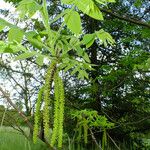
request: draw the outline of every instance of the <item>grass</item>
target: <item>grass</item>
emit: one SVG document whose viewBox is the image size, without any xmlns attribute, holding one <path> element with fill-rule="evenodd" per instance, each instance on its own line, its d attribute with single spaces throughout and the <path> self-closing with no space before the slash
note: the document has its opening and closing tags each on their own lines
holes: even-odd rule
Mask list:
<svg viewBox="0 0 150 150">
<path fill-rule="evenodd" d="M 45 144 L 42 141 L 38 140 L 39 141 L 35 144 L 30 140 L 26 139 L 26 137 L 19 132 L 10 127 L 0 127 L 0 150 L 49 150 Z M 131 143 L 126 141 L 126 142 L 121 143 L 117 143 L 117 144 L 119 147 L 119 149 L 116 148 L 112 143 L 113 142 L 108 141 L 107 146 L 105 149 L 106 150 L 134 150 L 138 149 L 142 150 L 146 150 L 150 149 L 150 139 L 146 139 L 145 142 L 146 142 L 145 147 L 141 148 L 139 148 Z M 72 139 L 68 139 L 63 146 L 63 150 L 98 150 L 98 148 L 94 145 L 86 145 L 78 143 L 75 143 Z M 29 131 L 28 128 L 22 128 L 28 135 Z"/>
<path fill-rule="evenodd" d="M 1 127 L 0 130 L 0 150 L 48 150 L 48 149 L 44 143 L 43 142 L 39 140 L 36 144 L 33 144 L 33 142 L 28 140 L 27 138 L 17 131 L 13 129 L 10 127 Z M 27 130 L 26 128 L 25 130 Z"/>
</svg>

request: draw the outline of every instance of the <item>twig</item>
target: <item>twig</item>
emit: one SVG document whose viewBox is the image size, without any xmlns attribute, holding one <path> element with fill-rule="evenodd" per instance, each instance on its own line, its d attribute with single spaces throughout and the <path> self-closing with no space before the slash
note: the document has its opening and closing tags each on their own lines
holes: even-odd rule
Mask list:
<svg viewBox="0 0 150 150">
<path fill-rule="evenodd" d="M 115 141 L 111 138 L 109 134 L 107 132 L 107 135 L 116 147 L 118 150 L 121 150 L 117 145 Z"/>
<path fill-rule="evenodd" d="M 4 126 L 3 125 L 4 120 L 7 109 L 8 108 L 5 108 L 2 118 L 0 127 Z"/>
<path fill-rule="evenodd" d="M 99 149 L 100 150 L 102 150 L 101 145 L 100 147 L 100 143 L 99 145 L 98 143 L 94 135 L 94 134 L 90 128 L 89 129 L 89 130 L 91 134 L 91 136 L 96 145 Z"/>
</svg>

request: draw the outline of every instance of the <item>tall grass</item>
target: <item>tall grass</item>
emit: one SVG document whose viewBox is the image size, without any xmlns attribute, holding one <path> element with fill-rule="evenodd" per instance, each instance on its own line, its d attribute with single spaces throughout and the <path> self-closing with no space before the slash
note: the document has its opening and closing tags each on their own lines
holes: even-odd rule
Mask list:
<svg viewBox="0 0 150 150">
<path fill-rule="evenodd" d="M 36 143 L 38 144 L 33 144 L 33 142 L 29 140 L 23 135 L 17 131 L 13 129 L 10 127 L 1 127 L 0 130 L 0 150 L 48 150 L 47 146 L 41 141 L 40 140 Z M 28 132 L 28 129 L 26 128 L 23 129 L 27 131 L 25 132 Z"/>
<path fill-rule="evenodd" d="M 21 133 L 17 131 L 10 127 L 0 127 L 0 150 L 50 150 L 42 141 L 38 140 L 39 141 L 35 144 L 30 140 L 29 140 Z M 110 140 L 107 140 L 107 145 L 106 145 L 104 150 L 142 150 L 149 150 L 150 148 L 150 139 L 145 140 L 147 147 L 146 145 L 143 147 L 139 147 L 132 142 L 128 141 L 121 142 L 123 143 L 117 142 L 116 144 L 119 148 L 116 147 L 114 143 Z M 74 138 L 72 139 L 68 137 L 66 139 L 65 137 L 65 142 L 63 146 L 62 150 L 101 150 L 94 144 L 96 143 L 93 143 L 85 145 L 84 142 L 78 142 L 74 140 Z M 28 128 L 21 128 L 27 133 L 25 134 L 29 134 L 29 132 Z M 98 144 L 100 144 L 101 146 L 101 144 L 100 140 Z"/>
</svg>

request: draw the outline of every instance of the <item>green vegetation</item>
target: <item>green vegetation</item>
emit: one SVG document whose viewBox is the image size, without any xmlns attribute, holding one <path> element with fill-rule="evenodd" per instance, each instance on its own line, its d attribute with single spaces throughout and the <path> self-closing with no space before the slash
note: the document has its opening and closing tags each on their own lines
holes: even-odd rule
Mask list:
<svg viewBox="0 0 150 150">
<path fill-rule="evenodd" d="M 17 131 L 12 128 L 8 127 L 1 127 L 0 130 L 0 149 L 3 150 L 42 150 L 40 149 L 44 150 L 48 150 L 47 146 L 45 146 L 45 145 L 42 141 L 38 140 L 39 141 L 35 144 L 33 144 L 30 140 L 26 139 L 26 137 Z M 25 127 L 24 130 L 28 133 L 27 129 Z"/>
<path fill-rule="evenodd" d="M 146 150 L 150 148 L 150 71 L 150 48 L 149 44 L 150 40 L 149 8 L 149 4 L 148 0 L 134 0 L 130 1 L 114 0 L 57 0 L 53 1 L 47 0 L 5 0 L 12 3 L 16 14 L 12 14 L 4 10 L 0 12 L 3 17 L 0 20 L 0 75 L 2 79 L 0 82 L 0 99 L 5 106 L 0 107 L 1 132 L 3 138 L 9 140 L 14 133 L 10 133 L 9 126 L 15 128 L 20 132 L 15 132 L 18 145 L 14 145 L 16 148 L 22 145 L 21 149 L 33 149 L 42 145 L 46 146 L 51 150 L 59 149 L 80 150 L 87 149 L 98 150 L 123 150 L 130 149 Z M 28 132 L 22 129 L 22 127 L 28 128 Z M 4 133 L 5 128 L 8 132 Z"/>
</svg>

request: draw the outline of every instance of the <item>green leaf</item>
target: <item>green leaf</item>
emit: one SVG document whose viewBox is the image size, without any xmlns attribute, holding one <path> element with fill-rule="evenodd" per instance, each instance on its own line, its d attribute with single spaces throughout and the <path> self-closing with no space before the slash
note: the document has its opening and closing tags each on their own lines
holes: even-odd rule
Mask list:
<svg viewBox="0 0 150 150">
<path fill-rule="evenodd" d="M 140 7 L 142 4 L 142 0 L 136 0 L 134 4 L 135 7 Z"/>
<path fill-rule="evenodd" d="M 6 42 L 0 41 L 0 53 L 4 53 L 5 49 L 7 46 L 5 43 Z"/>
<path fill-rule="evenodd" d="M 94 65 L 87 63 L 83 63 L 83 66 L 86 71 L 86 69 L 89 70 L 95 70 L 91 67 Z"/>
<path fill-rule="evenodd" d="M 17 41 L 19 43 L 22 41 L 23 35 L 24 34 L 22 30 L 18 28 L 12 28 L 9 30 L 8 37 L 8 41 L 10 42 Z"/>
<path fill-rule="evenodd" d="M 97 31 L 95 32 L 100 41 L 100 45 L 103 44 L 104 44 L 105 48 L 107 45 L 108 44 L 113 45 L 115 42 L 111 35 L 107 32 L 106 32 L 102 29 L 99 31 Z"/>
<path fill-rule="evenodd" d="M 5 26 L 9 26 L 9 23 L 3 19 L 1 17 L 0 19 L 0 26 L 5 27 Z"/>
<path fill-rule="evenodd" d="M 73 36 L 73 38 L 72 36 L 69 42 L 69 44 L 75 46 L 80 44 L 80 43 L 79 39 Z"/>
<path fill-rule="evenodd" d="M 65 72 L 74 67 L 74 64 L 70 63 L 72 64 L 68 64 L 66 68 L 65 66 L 64 72 Z"/>
<path fill-rule="evenodd" d="M 62 0 L 60 1 L 64 4 L 72 4 L 77 0 Z"/>
<path fill-rule="evenodd" d="M 81 69 L 79 67 L 75 67 L 71 73 L 71 75 L 73 75 L 79 71 Z"/>
<path fill-rule="evenodd" d="M 81 32 L 82 26 L 81 28 L 81 23 L 80 14 L 79 16 L 78 12 L 74 11 L 71 11 L 71 12 L 67 14 L 64 16 L 65 22 L 67 25 L 67 26 L 72 32 L 77 34 Z"/>
<path fill-rule="evenodd" d="M 78 76 L 79 80 L 81 78 L 82 79 L 86 78 L 86 79 L 90 78 L 88 77 L 88 73 L 84 70 L 80 70 Z"/>
<path fill-rule="evenodd" d="M 43 55 L 39 55 L 38 57 L 37 55 L 36 62 L 39 66 L 42 66 L 43 65 L 44 57 Z"/>
<path fill-rule="evenodd" d="M 18 43 L 17 42 L 17 46 L 16 46 L 19 51 L 23 51 L 26 52 L 27 50 L 24 46 Z"/>
<path fill-rule="evenodd" d="M 24 18 L 26 14 L 27 15 L 29 15 L 27 16 L 32 17 L 36 12 L 36 11 L 41 9 L 41 6 L 34 0 L 22 0 L 19 4 L 16 10 L 20 13 L 19 14 L 20 18 Z"/>
<path fill-rule="evenodd" d="M 9 43 L 8 46 L 11 50 L 12 48 L 12 53 L 16 53 L 22 51 L 26 52 L 26 48 L 20 44 L 18 43 Z"/>
<path fill-rule="evenodd" d="M 107 0 L 108 2 L 115 3 L 117 1 L 113 0 Z"/>
<path fill-rule="evenodd" d="M 97 1 L 100 5 L 101 4 L 105 5 L 107 1 L 105 0 L 96 0 L 96 3 Z"/>
<path fill-rule="evenodd" d="M 94 3 L 92 0 L 81 0 L 77 2 L 76 5 L 81 11 L 93 18 L 99 20 L 103 20 L 103 16 L 101 11 L 99 9 Z"/>
<path fill-rule="evenodd" d="M 1 41 L 0 42 L 0 53 L 16 53 L 20 51 L 24 51 L 25 53 L 26 49 L 26 48 L 20 44 L 15 42 L 8 43 Z"/>
<path fill-rule="evenodd" d="M 39 36 L 36 32 L 32 31 L 28 31 L 30 32 L 26 32 L 25 35 L 27 39 L 32 45 L 33 46 L 41 50 L 44 46 L 44 45 L 39 37 Z"/>
<path fill-rule="evenodd" d="M 25 34 L 27 38 L 34 38 L 37 34 L 37 32 L 33 31 L 28 31 L 30 32 L 26 32 Z"/>
<path fill-rule="evenodd" d="M 4 25 L 0 25 L 0 32 L 6 27 Z"/>
<path fill-rule="evenodd" d="M 79 57 L 80 55 L 82 57 L 84 52 L 82 48 L 78 45 L 74 47 L 74 48 L 77 53 Z"/>
<path fill-rule="evenodd" d="M 8 41 L 11 42 L 15 41 L 19 43 L 20 43 L 23 37 L 24 32 L 23 31 L 23 30 L 18 27 L 17 26 L 10 23 L 1 18 L 0 19 L 0 31 L 4 29 L 5 27 L 9 27 L 10 29 L 8 35 Z"/>
<path fill-rule="evenodd" d="M 99 2 L 97 3 L 105 5 L 109 2 L 114 3 L 116 1 L 114 0 L 96 0 L 96 2 Z"/>
<path fill-rule="evenodd" d="M 13 28 L 14 27 L 18 27 L 8 22 L 1 18 L 0 19 L 0 27 L 1 31 L 4 27 L 8 26 L 7 27 Z"/>
<path fill-rule="evenodd" d="M 55 22 L 62 17 L 69 12 L 70 12 L 70 9 L 65 9 L 62 13 L 58 14 L 53 20 L 51 20 L 49 24 L 51 24 Z"/>
<path fill-rule="evenodd" d="M 95 34 L 85 34 L 82 41 L 84 45 L 85 43 L 87 49 L 88 48 L 94 43 L 95 38 Z"/>
<path fill-rule="evenodd" d="M 86 62 L 90 63 L 91 62 L 87 53 L 85 51 L 83 57 Z"/>
<path fill-rule="evenodd" d="M 29 58 L 34 56 L 38 53 L 36 52 L 27 52 L 25 53 L 24 53 L 16 57 L 15 60 L 21 60 Z"/>
<path fill-rule="evenodd" d="M 81 56 L 86 62 L 90 63 L 90 61 L 89 57 L 85 51 L 78 45 L 74 47 L 75 51 L 77 52 L 78 56 Z"/>
<path fill-rule="evenodd" d="M 73 49 L 72 48 L 68 42 L 67 39 L 63 38 L 65 39 L 62 39 L 63 44 L 62 55 L 62 56 L 67 54 L 69 50 Z"/>
<path fill-rule="evenodd" d="M 62 41 L 60 40 L 58 40 L 55 48 L 59 50 L 62 50 L 64 47 L 64 45 Z"/>
<path fill-rule="evenodd" d="M 146 28 L 142 29 L 142 30 L 141 34 L 142 32 L 142 37 L 145 38 L 150 38 L 150 30 Z"/>
<path fill-rule="evenodd" d="M 95 38 L 95 35 L 93 34 L 85 34 L 83 38 L 83 42 L 82 40 L 83 44 L 87 44 L 88 43 Z"/>
</svg>

